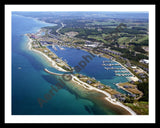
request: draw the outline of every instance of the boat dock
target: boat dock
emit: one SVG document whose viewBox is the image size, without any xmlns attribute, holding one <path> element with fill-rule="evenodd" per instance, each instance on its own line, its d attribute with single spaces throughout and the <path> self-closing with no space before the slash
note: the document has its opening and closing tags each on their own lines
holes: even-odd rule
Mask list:
<svg viewBox="0 0 160 128">
<path fill-rule="evenodd" d="M 52 47 L 56 52 L 57 50 L 57 49 L 53 44 Z"/>
<path fill-rule="evenodd" d="M 115 64 L 117 63 L 113 64 L 103 64 L 101 65 L 108 66 L 119 66 L 121 64 Z"/>
<path fill-rule="evenodd" d="M 110 63 L 114 61 L 103 61 L 103 65 L 105 63 Z"/>
<path fill-rule="evenodd" d="M 120 63 L 113 63 L 113 61 L 103 61 L 103 64 L 101 65 L 106 66 L 108 67 L 103 67 L 107 70 L 116 70 L 114 71 L 115 75 L 116 76 L 128 76 L 129 77 L 133 75 L 128 71 L 126 70 L 125 69 Z M 117 66 L 119 67 L 116 67 Z"/>
<path fill-rule="evenodd" d="M 128 71 L 124 70 L 122 71 L 113 71 L 116 73 L 130 73 Z"/>
<path fill-rule="evenodd" d="M 66 50 L 64 48 L 58 45 L 57 45 L 60 50 Z"/>
<path fill-rule="evenodd" d="M 111 68 L 103 67 L 107 70 L 123 70 L 125 68 L 121 68 L 109 67 Z"/>
<path fill-rule="evenodd" d="M 114 74 L 117 76 L 133 76 L 130 74 Z"/>
</svg>

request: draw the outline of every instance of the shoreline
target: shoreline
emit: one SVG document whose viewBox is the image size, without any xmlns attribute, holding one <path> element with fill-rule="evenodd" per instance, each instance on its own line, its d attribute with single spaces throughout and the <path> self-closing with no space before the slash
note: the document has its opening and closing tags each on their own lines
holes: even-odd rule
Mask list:
<svg viewBox="0 0 160 128">
<path fill-rule="evenodd" d="M 46 56 L 47 59 L 51 62 L 53 67 L 60 71 L 67 72 L 69 72 L 60 67 L 56 65 L 56 62 L 51 59 L 43 53 L 39 51 L 34 49 L 31 49 L 34 51 L 35 50 L 35 52 L 38 52 Z M 126 77 L 127 80 L 136 82 L 137 81 L 139 80 L 136 76 L 123 65 L 119 62 L 115 60 L 111 60 L 114 61 L 119 64 L 124 68 L 126 69 L 124 70 L 126 70 L 131 74 L 133 75 L 130 77 Z M 57 24 L 51 23 L 45 22 L 47 21 L 40 20 L 37 18 L 29 17 L 27 18 L 31 18 L 37 21 L 39 21 L 46 24 L 50 24 L 51 26 L 54 25 L 52 26 L 57 26 Z M 90 51 L 89 51 L 85 49 L 80 49 L 83 50 L 84 50 L 90 53 Z M 59 28 L 64 27 L 63 25 L 65 24 L 61 23 L 62 26 Z M 104 58 L 108 58 L 109 57 L 103 56 Z M 96 54 L 95 54 L 91 52 L 91 53 L 95 55 L 98 55 Z M 20 16 L 24 16 L 22 15 L 17 15 Z M 27 35 L 26 36 L 30 39 Z M 54 54 L 57 56 L 55 53 Z M 60 32 L 59 34 L 61 34 Z"/>
<path fill-rule="evenodd" d="M 136 76 L 123 65 L 119 62 L 115 60 L 111 60 L 119 64 L 121 65 L 119 66 L 121 66 L 126 70 L 133 76 L 129 77 L 126 77 L 127 80 L 131 81 L 135 81 L 135 82 L 139 80 Z M 85 49 L 80 49 L 86 51 L 97 56 L 99 55 L 97 54 L 96 54 L 90 51 Z M 109 57 L 103 55 L 102 57 L 109 59 Z"/>
<path fill-rule="evenodd" d="M 29 40 L 28 45 L 28 49 L 40 54 L 44 56 L 51 64 L 51 66 L 59 71 L 65 72 L 69 72 L 67 71 L 62 68 L 58 66 L 57 66 L 56 62 L 43 53 L 42 52 L 32 48 L 31 43 L 34 41 L 26 35 L 27 36 Z M 54 53 L 53 52 L 53 54 L 54 54 Z"/>
<path fill-rule="evenodd" d="M 120 102 L 118 101 L 114 101 L 116 100 L 111 98 L 111 94 L 108 93 L 104 91 L 91 86 L 91 85 L 88 84 L 80 80 L 75 76 L 71 74 L 72 78 L 72 81 L 77 83 L 78 84 L 79 84 L 85 88 L 90 90 L 94 90 L 104 94 L 106 97 L 103 99 L 106 100 L 112 104 L 115 105 L 119 106 L 123 108 L 127 111 L 132 115 L 136 115 L 136 113 L 130 108 L 124 105 Z M 60 71 L 65 72 L 69 72 L 65 70 L 58 66 L 54 60 L 53 60 L 43 53 L 42 52 L 32 48 L 31 43 L 34 41 L 25 34 L 28 38 L 29 40 L 28 45 L 28 49 L 33 51 L 42 55 L 50 62 L 51 62 L 53 68 L 54 68 Z M 54 74 L 52 75 L 56 75 L 58 74 Z"/>
<path fill-rule="evenodd" d="M 73 81 L 79 84 L 85 88 L 87 88 L 85 86 L 86 84 L 88 88 L 86 89 L 93 90 L 94 90 L 104 94 L 106 97 L 104 99 L 111 103 L 111 104 L 119 106 L 123 108 L 128 111 L 131 115 L 137 115 L 132 109 L 122 104 L 121 102 L 117 101 L 116 100 L 111 98 L 111 94 L 108 93 L 102 90 L 96 88 L 80 80 L 75 76 L 72 75 L 72 82 Z M 78 80 L 77 81 L 73 80 L 74 79 Z"/>
<path fill-rule="evenodd" d="M 93 90 L 101 93 L 105 95 L 104 100 L 106 100 L 112 104 L 113 105 L 119 106 L 127 111 L 132 115 L 137 115 L 132 109 L 122 104 L 121 102 L 117 101 L 116 100 L 111 98 L 111 94 L 108 93 L 102 90 L 96 88 L 80 80 L 75 76 L 71 74 L 71 75 L 72 80 L 71 78 L 72 81 L 70 82 L 74 82 L 79 85 L 86 89 L 91 90 Z M 46 69 L 44 70 L 50 74 L 61 76 L 61 75 L 51 72 Z"/>
</svg>

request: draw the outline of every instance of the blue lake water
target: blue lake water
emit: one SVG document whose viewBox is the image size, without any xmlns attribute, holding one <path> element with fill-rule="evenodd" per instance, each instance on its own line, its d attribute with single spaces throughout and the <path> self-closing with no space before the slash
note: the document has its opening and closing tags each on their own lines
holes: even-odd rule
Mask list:
<svg viewBox="0 0 160 128">
<path fill-rule="evenodd" d="M 27 49 L 28 38 L 23 34 L 30 33 L 34 33 L 42 27 L 47 26 L 51 26 L 52 24 L 41 22 L 34 19 L 16 15 L 12 15 L 12 114 L 15 115 L 86 115 L 117 114 L 116 111 L 111 109 L 111 107 L 105 108 L 105 112 L 100 106 L 100 102 L 86 96 L 82 96 L 80 92 L 75 92 L 77 91 L 68 87 L 64 87 L 63 89 L 58 90 L 52 98 L 43 104 L 43 109 L 38 102 L 38 98 L 44 99 L 44 95 L 48 93 L 51 88 L 50 86 L 58 83 L 59 82 L 56 76 L 51 75 L 45 72 L 43 68 L 47 68 L 50 70 L 56 72 L 60 72 L 55 69 L 51 67 L 44 57 Z M 112 83 L 127 81 L 127 79 L 120 77 L 115 77 L 114 72 L 110 71 L 107 72 L 102 65 L 102 61 L 107 59 L 103 58 L 96 57 L 83 69 L 82 69 L 80 73 L 93 77 L 105 84 L 117 89 L 119 89 Z M 62 57 L 68 61 L 69 65 L 76 66 L 81 59 L 82 61 L 82 55 L 90 54 L 82 50 L 67 48 L 66 47 L 64 51 L 59 50 L 55 53 L 60 57 Z"/>
<path fill-rule="evenodd" d="M 60 50 L 57 46 L 57 50 L 55 50 L 51 47 L 53 46 L 48 46 L 49 49 L 57 55 L 64 60 L 67 60 L 68 64 L 73 67 L 74 67 L 78 66 L 81 70 L 77 73 L 79 73 L 92 77 L 106 85 L 107 85 L 120 92 L 125 94 L 129 94 L 123 90 L 118 88 L 115 84 L 116 83 L 127 82 L 128 80 L 123 76 L 115 76 L 115 70 L 108 70 L 104 69 L 103 62 L 104 61 L 111 61 L 111 60 L 108 59 L 103 57 L 100 57 L 96 55 L 93 56 L 89 53 L 83 50 L 79 50 L 75 48 L 62 47 L 66 50 Z M 83 67 L 81 67 L 80 63 L 83 61 L 87 64 L 81 64 L 85 66 Z M 120 66 L 113 66 L 117 68 L 123 68 Z M 90 56 L 91 58 L 88 57 L 86 62 L 85 58 L 87 57 L 85 56 Z M 112 61 L 112 65 L 113 64 L 117 63 L 113 61 Z"/>
</svg>

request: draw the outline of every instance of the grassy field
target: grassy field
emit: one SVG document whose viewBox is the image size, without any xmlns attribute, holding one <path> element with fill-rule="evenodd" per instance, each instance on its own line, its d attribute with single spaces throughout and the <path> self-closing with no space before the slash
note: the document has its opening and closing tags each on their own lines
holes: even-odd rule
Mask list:
<svg viewBox="0 0 160 128">
<path fill-rule="evenodd" d="M 92 26 L 97 25 L 111 26 L 115 26 L 113 27 L 119 26 L 117 25 L 121 23 L 114 20 L 110 20 L 108 21 L 104 22 L 106 21 L 103 22 L 95 21 L 91 23 L 85 24 L 88 25 L 92 25 L 90 26 L 94 25 Z"/>
<path fill-rule="evenodd" d="M 117 40 L 119 41 L 117 42 L 121 44 L 125 42 L 126 43 L 128 43 L 129 42 L 131 38 L 129 37 L 121 37 Z"/>
<path fill-rule="evenodd" d="M 102 36 L 98 35 L 97 36 L 93 35 L 88 35 L 88 38 L 91 39 L 96 39 L 97 41 L 101 41 L 105 43 L 107 43 L 106 39 L 105 41 L 104 38 Z"/>
<path fill-rule="evenodd" d="M 140 101 L 136 101 L 133 103 L 124 103 L 125 105 L 129 107 L 139 115 L 148 115 L 149 113 L 148 109 L 149 105 L 148 102 Z"/>
<path fill-rule="evenodd" d="M 139 43 L 143 41 L 148 39 L 148 35 L 140 38 L 136 41 L 134 42 Z"/>
</svg>

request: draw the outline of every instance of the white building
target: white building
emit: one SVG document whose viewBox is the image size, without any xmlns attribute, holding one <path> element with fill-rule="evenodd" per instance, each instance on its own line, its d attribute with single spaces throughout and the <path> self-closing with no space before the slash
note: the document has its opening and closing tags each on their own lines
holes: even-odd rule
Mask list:
<svg viewBox="0 0 160 128">
<path fill-rule="evenodd" d="M 132 69 L 136 69 L 138 67 L 135 66 L 131 66 Z"/>
<path fill-rule="evenodd" d="M 149 64 L 149 60 L 145 59 L 141 59 L 139 62 L 146 64 Z"/>
<path fill-rule="evenodd" d="M 49 52 L 47 51 L 49 50 L 44 50 L 45 53 Z"/>
<path fill-rule="evenodd" d="M 94 47 L 92 48 L 97 47 L 97 44 L 85 44 L 85 46 L 90 47 Z"/>
</svg>

